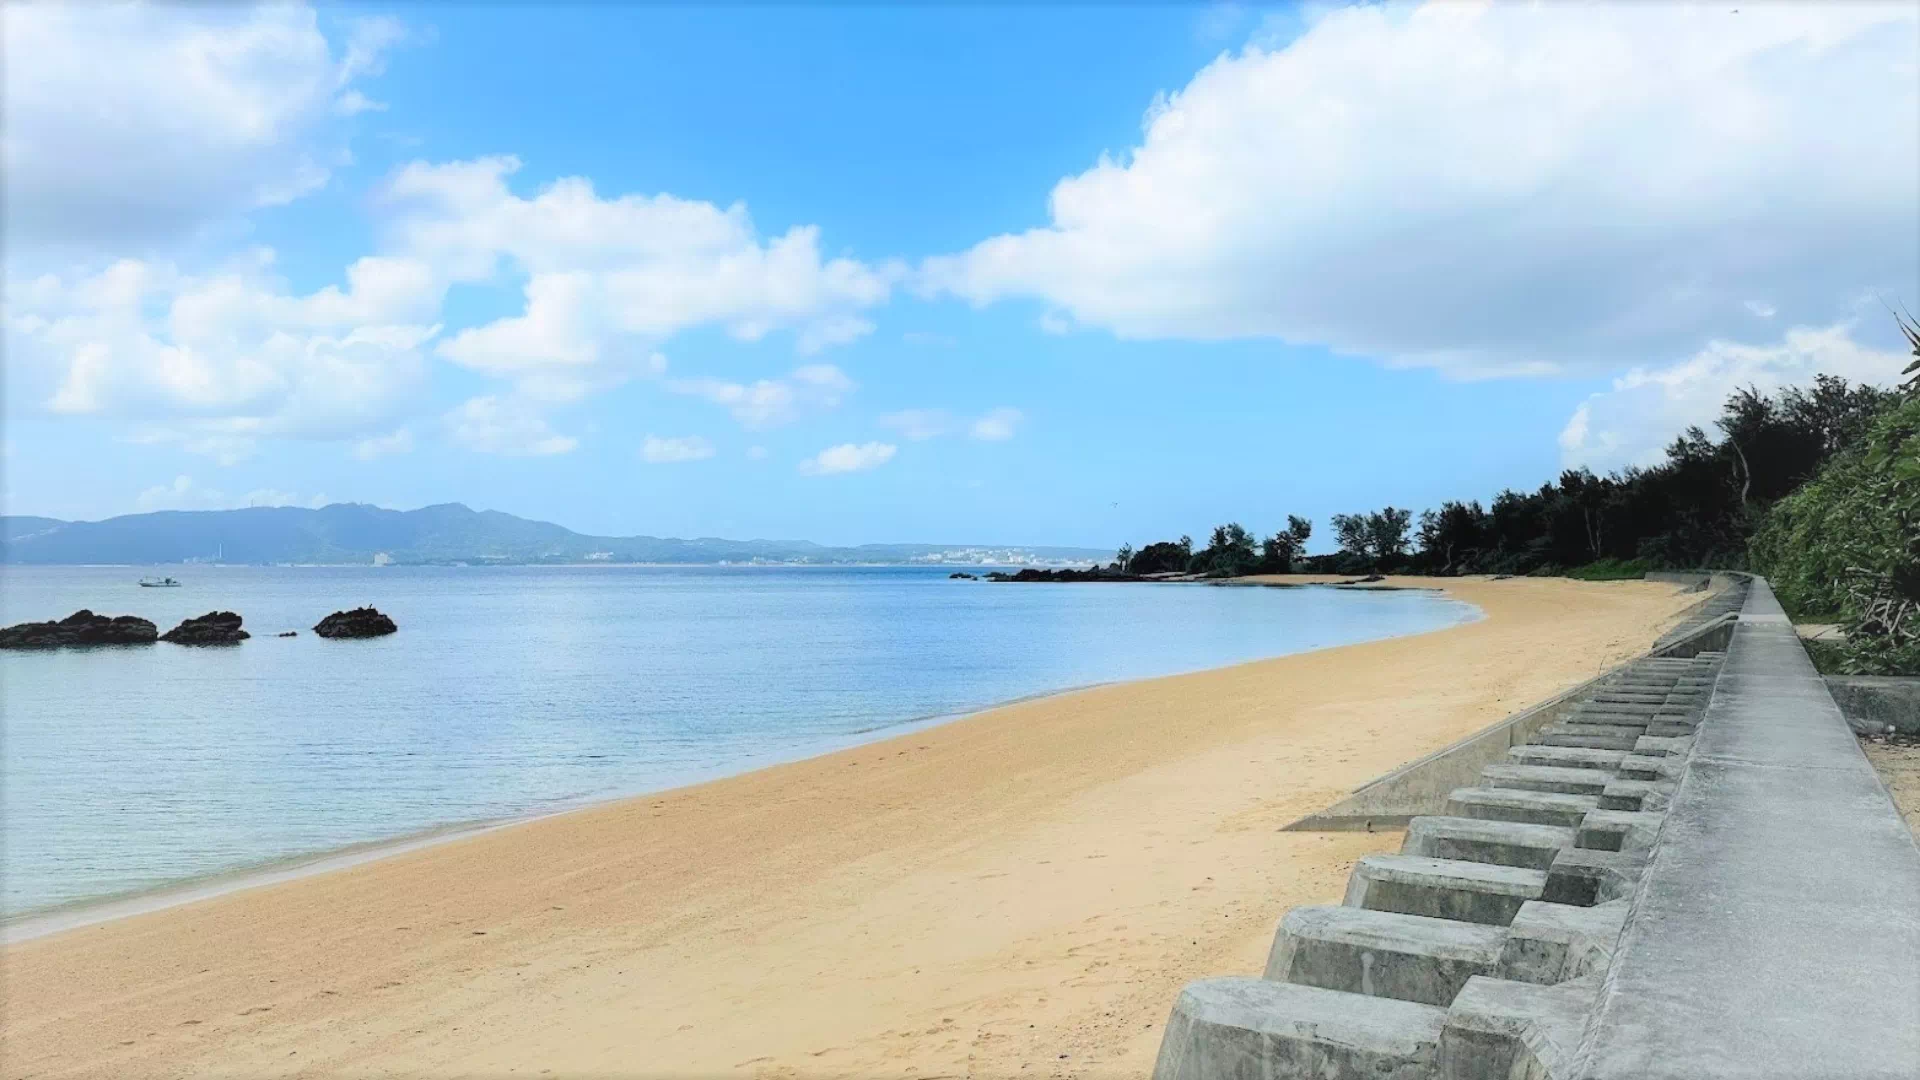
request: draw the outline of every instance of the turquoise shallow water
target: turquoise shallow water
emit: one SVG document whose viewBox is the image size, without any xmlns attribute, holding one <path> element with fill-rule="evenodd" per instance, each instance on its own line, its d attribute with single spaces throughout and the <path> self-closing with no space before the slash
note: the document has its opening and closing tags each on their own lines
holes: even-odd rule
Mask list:
<svg viewBox="0 0 1920 1080">
<path fill-rule="evenodd" d="M 166 568 L 184 588 L 138 589 L 139 568 L 0 568 L 0 623 L 61 617 L 79 608 L 150 618 L 164 631 L 181 618 L 219 608 L 240 611 L 255 638 L 232 648 L 148 647 L 0 654 L 0 894 L 10 915 L 142 890 L 447 825 L 534 813 L 728 774 L 885 735 L 903 725 L 1078 686 L 1160 675 L 1445 627 L 1477 616 L 1472 607 L 1424 593 L 1157 585 L 1046 585 L 948 581 L 948 568 Z M 369 603 L 394 616 L 401 632 L 369 641 L 324 641 L 307 629 L 329 611 Z"/>
</svg>

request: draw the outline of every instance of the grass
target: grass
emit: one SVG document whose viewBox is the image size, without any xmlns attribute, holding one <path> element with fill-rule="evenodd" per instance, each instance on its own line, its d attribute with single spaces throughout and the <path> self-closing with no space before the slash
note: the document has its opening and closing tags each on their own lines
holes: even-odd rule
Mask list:
<svg viewBox="0 0 1920 1080">
<path fill-rule="evenodd" d="M 1564 575 L 1569 578 L 1587 581 L 1604 581 L 1638 579 L 1643 577 L 1646 572 L 1655 568 L 1649 561 L 1640 559 L 1624 560 L 1609 558 L 1600 560 L 1567 570 Z"/>
</svg>

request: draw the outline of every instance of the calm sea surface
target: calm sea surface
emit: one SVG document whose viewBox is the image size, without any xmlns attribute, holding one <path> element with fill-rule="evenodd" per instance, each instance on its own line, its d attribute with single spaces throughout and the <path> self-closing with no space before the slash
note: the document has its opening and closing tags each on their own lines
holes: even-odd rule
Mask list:
<svg viewBox="0 0 1920 1080">
<path fill-rule="evenodd" d="M 0 568 L 0 623 L 62 617 L 79 608 L 147 617 L 165 631 L 183 617 L 221 608 L 241 612 L 255 638 L 232 648 L 143 647 L 0 654 L 0 897 L 8 915 L 140 890 L 447 825 L 528 814 L 722 775 L 887 735 L 903 726 L 1037 694 L 1434 629 L 1476 617 L 1475 609 L 1427 594 L 1161 585 L 1041 585 L 951 581 L 937 568 L 174 568 L 182 589 L 140 589 L 130 568 Z M 370 602 L 397 619 L 399 634 L 367 641 L 323 641 L 308 629 L 327 612 Z"/>
</svg>

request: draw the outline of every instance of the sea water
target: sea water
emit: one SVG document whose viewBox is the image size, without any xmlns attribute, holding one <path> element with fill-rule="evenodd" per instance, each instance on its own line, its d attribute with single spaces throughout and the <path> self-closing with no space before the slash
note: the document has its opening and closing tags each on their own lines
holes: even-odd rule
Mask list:
<svg viewBox="0 0 1920 1080">
<path fill-rule="evenodd" d="M 145 890 L 449 825 L 527 815 L 708 779 L 856 743 L 1022 697 L 1442 628 L 1477 616 L 1474 608 L 1424 592 L 1214 587 L 1194 584 L 1003 584 L 949 579 L 950 567 L 203 567 L 0 567 L 0 623 L 57 618 L 79 609 L 149 618 L 164 632 L 182 618 L 220 609 L 240 612 L 253 639 L 232 647 L 153 646 L 0 653 L 0 895 L 7 917 Z M 398 621 L 398 634 L 370 640 L 321 640 L 309 630 L 326 613 L 371 603 Z M 182 588 L 138 588 L 141 575 L 179 577 Z"/>
</svg>

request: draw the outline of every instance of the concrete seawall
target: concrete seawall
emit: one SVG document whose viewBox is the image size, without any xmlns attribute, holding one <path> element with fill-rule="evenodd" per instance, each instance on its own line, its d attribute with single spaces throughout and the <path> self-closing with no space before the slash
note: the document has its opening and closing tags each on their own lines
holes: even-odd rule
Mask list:
<svg viewBox="0 0 1920 1080">
<path fill-rule="evenodd" d="M 1629 677 L 1635 663 L 1631 661 L 1364 785 L 1339 802 L 1286 827 L 1294 831 L 1371 831 L 1402 827 L 1416 815 L 1441 813 L 1452 789 L 1474 783 L 1485 766 L 1505 759 L 1511 749 L 1531 742 L 1544 727 L 1567 720 L 1586 698 Z M 1730 577 L 1702 575 L 1670 575 L 1712 590 L 1709 596 L 1682 612 L 1681 621 L 1658 641 L 1647 657 L 1690 657 L 1705 651 L 1724 650 L 1730 637 L 1735 614 L 1745 595 L 1744 586 Z"/>
<path fill-rule="evenodd" d="M 1264 977 L 1204 979 L 1181 991 L 1163 1038 L 1155 1079 L 1634 1080 L 1920 1077 L 1920 850 L 1901 821 L 1764 580 L 1732 581 L 1652 653 L 1549 703 L 1555 719 L 1533 722 L 1545 705 L 1500 725 L 1533 730 L 1409 823 L 1401 854 L 1368 856 L 1355 867 L 1343 905 L 1295 909 L 1280 923 Z M 1500 742 L 1492 729 L 1401 771 L 1405 797 L 1431 802 L 1439 780 Z"/>
</svg>

